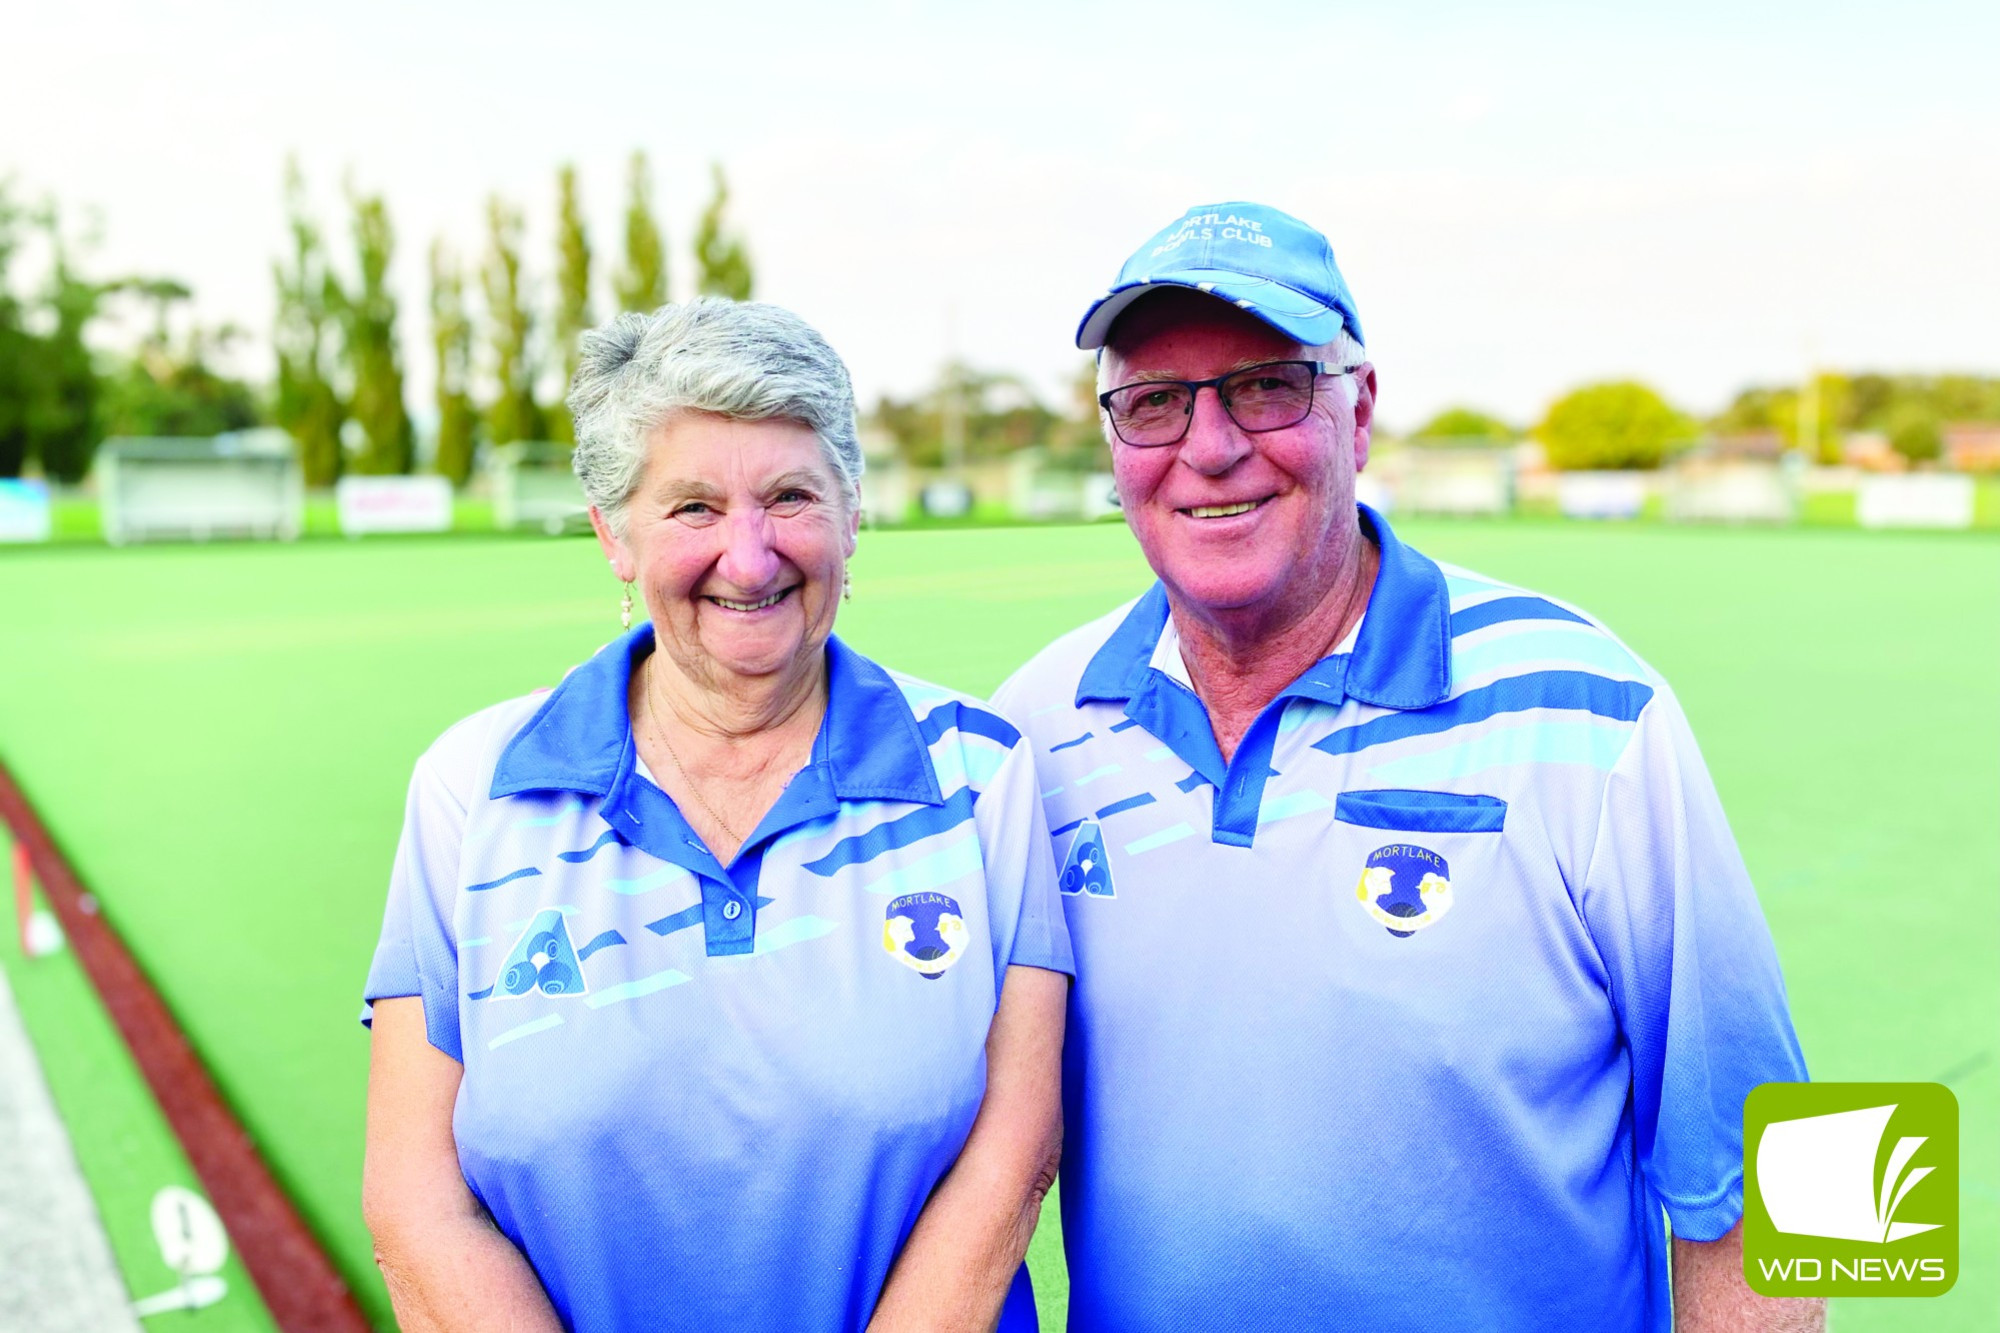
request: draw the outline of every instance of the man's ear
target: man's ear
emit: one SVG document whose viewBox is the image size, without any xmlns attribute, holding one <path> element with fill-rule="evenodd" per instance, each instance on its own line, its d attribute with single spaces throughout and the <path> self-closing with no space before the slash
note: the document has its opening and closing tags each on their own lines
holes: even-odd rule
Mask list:
<svg viewBox="0 0 2000 1333">
<path fill-rule="evenodd" d="M 588 511 L 591 523 L 598 542 L 616 577 L 622 582 L 634 582 L 637 577 L 636 560 L 623 539 L 613 533 L 608 522 L 599 508 L 593 504 Z"/>
<path fill-rule="evenodd" d="M 1353 409 L 1354 429 L 1354 466 L 1357 474 L 1365 468 L 1369 455 L 1377 386 L 1376 373 L 1372 363 L 1365 362 L 1353 372 L 1359 392 Z"/>
</svg>

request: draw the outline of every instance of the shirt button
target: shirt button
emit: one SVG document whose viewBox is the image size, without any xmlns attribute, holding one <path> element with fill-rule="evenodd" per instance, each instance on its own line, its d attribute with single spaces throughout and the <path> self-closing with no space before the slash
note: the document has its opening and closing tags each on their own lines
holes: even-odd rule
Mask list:
<svg viewBox="0 0 2000 1333">
<path fill-rule="evenodd" d="M 725 920 L 734 921 L 742 914 L 742 904 L 735 900 L 730 900 L 723 906 L 722 913 Z"/>
</svg>

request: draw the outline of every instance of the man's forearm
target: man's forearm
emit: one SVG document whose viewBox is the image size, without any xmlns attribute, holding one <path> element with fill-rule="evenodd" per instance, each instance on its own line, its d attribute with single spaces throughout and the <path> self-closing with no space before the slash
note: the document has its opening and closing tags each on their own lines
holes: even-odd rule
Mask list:
<svg viewBox="0 0 2000 1333">
<path fill-rule="evenodd" d="M 1751 1291 L 1743 1275 L 1741 1221 L 1728 1233 L 1714 1242 L 1693 1242 L 1675 1237 L 1673 1245 L 1674 1326 L 1677 1333 L 1822 1333 L 1825 1327 L 1825 1302 L 1817 1299 L 1768 1298 Z"/>
</svg>

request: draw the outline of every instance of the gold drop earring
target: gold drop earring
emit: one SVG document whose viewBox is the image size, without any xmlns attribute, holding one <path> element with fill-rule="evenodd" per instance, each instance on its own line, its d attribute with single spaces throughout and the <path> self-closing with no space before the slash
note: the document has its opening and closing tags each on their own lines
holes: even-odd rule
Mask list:
<svg viewBox="0 0 2000 1333">
<path fill-rule="evenodd" d="M 841 597 L 843 602 L 852 602 L 852 588 L 851 575 L 847 566 L 843 564 L 842 579 L 843 586 Z"/>
<path fill-rule="evenodd" d="M 621 627 L 626 630 L 630 629 L 633 621 L 634 603 L 632 592 L 632 582 L 625 582 L 620 605 L 620 615 Z"/>
</svg>

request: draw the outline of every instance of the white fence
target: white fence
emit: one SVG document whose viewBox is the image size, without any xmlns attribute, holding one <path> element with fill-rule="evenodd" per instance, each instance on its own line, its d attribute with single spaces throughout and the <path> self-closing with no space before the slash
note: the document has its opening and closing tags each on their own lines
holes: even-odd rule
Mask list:
<svg viewBox="0 0 2000 1333">
<path fill-rule="evenodd" d="M 1394 509 L 1402 513 L 1467 517 L 1504 515 L 1513 509 L 1515 494 L 1515 468 L 1510 453 L 1501 449 L 1426 448 L 1405 450 L 1392 464 L 1386 458 L 1377 479 L 1393 496 Z"/>
<path fill-rule="evenodd" d="M 1648 493 L 1648 478 L 1639 472 L 1586 471 L 1560 474 L 1557 492 L 1559 510 L 1566 518 L 1604 520 L 1628 520 L 1638 518 L 1644 507 Z"/>
<path fill-rule="evenodd" d="M 535 528 L 553 536 L 589 527 L 588 507 L 571 466 L 569 451 L 556 443 L 537 441 L 515 441 L 492 450 L 492 469 L 495 523 L 502 529 Z"/>
<path fill-rule="evenodd" d="M 1676 522 L 1747 523 L 1789 523 L 1798 515 L 1797 469 L 1754 462 L 1691 462 L 1668 473 L 1665 488 L 1665 516 Z"/>
<path fill-rule="evenodd" d="M 1025 466 L 1015 469 L 1011 478 L 1011 508 L 1016 515 L 1023 518 L 1092 521 L 1118 512 L 1120 507 L 1116 492 L 1114 476 L 1107 471 L 1081 472 Z"/>
<path fill-rule="evenodd" d="M 104 537 L 114 545 L 157 540 L 208 540 L 220 537 L 296 540 L 303 527 L 304 481 L 289 438 L 281 432 L 258 431 L 204 438 L 113 438 L 98 451 L 97 473 Z"/>
</svg>

